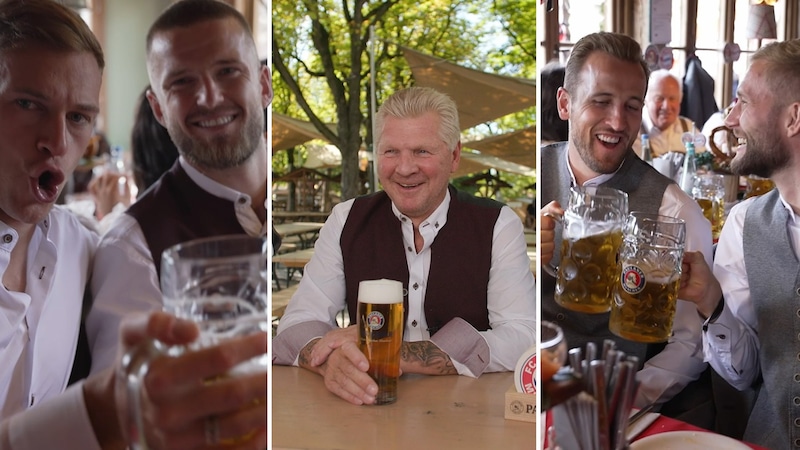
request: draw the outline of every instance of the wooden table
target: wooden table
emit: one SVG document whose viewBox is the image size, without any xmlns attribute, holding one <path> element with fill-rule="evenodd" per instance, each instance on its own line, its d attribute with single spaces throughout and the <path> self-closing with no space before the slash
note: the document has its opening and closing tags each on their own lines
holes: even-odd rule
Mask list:
<svg viewBox="0 0 800 450">
<path fill-rule="evenodd" d="M 274 224 L 274 229 L 284 238 L 293 236 L 297 236 L 300 242 L 302 248 L 306 248 L 310 247 L 316 239 L 323 224 L 314 222 L 293 222 L 291 223 Z"/>
<path fill-rule="evenodd" d="M 504 394 L 513 383 L 513 373 L 499 373 L 485 374 L 476 379 L 463 376 L 435 376 L 405 375 L 400 378 L 398 389 L 398 401 L 394 404 L 378 406 L 353 406 L 326 390 L 321 376 L 300 368 L 273 366 L 272 374 L 272 449 L 477 449 L 534 449 L 536 441 L 535 424 L 504 419 Z"/>
<path fill-rule="evenodd" d="M 324 222 L 330 214 L 328 212 L 312 211 L 273 211 L 272 213 L 273 223 L 279 224 L 289 221 L 299 221 L 320 222 Z"/>
<path fill-rule="evenodd" d="M 305 266 L 310 260 L 314 253 L 314 247 L 301 250 L 275 255 L 272 258 L 273 270 L 277 272 L 276 263 L 280 263 L 286 267 L 286 288 L 290 285 L 291 278 L 294 271 L 298 270 L 302 271 Z M 278 288 L 280 291 L 280 286 L 278 282 Z"/>
</svg>

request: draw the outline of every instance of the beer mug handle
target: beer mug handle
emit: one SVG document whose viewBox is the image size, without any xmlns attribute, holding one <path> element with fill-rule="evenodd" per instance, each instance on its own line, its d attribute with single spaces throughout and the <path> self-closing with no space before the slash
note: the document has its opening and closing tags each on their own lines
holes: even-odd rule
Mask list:
<svg viewBox="0 0 800 450">
<path fill-rule="evenodd" d="M 557 277 L 558 266 L 554 266 L 549 263 L 542 265 L 542 269 L 547 273 L 553 277 Z M 544 212 L 543 215 L 551 218 L 556 221 L 559 225 L 563 225 L 563 215 L 549 212 Z"/>
<path fill-rule="evenodd" d="M 142 394 L 145 377 L 148 372 L 151 361 L 163 353 L 154 340 L 147 340 L 140 345 L 130 350 L 123 355 L 117 378 L 123 381 L 123 386 L 118 386 L 118 389 L 125 389 L 127 408 L 125 423 L 128 442 L 132 450 L 149 450 L 146 440 L 145 429 L 142 412 Z"/>
</svg>

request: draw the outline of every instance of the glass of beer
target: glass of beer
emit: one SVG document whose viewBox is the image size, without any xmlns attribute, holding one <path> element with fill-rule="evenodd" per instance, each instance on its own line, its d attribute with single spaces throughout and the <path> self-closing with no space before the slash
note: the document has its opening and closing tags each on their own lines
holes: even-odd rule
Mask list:
<svg viewBox="0 0 800 450">
<path fill-rule="evenodd" d="M 560 249 L 560 262 L 558 268 L 549 268 L 556 278 L 555 301 L 560 305 L 570 310 L 592 314 L 608 312 L 611 306 L 612 291 L 618 280 L 617 255 L 622 239 L 622 227 L 628 212 L 628 198 L 626 193 L 615 189 L 603 187 L 573 187 L 570 191 L 569 202 L 561 219 L 563 227 Z"/>
<path fill-rule="evenodd" d="M 164 310 L 180 318 L 196 322 L 200 331 L 199 337 L 188 346 L 166 346 L 158 342 L 131 351 L 123 357 L 123 369 L 127 375 L 129 402 L 129 420 L 135 432 L 130 434 L 139 442 L 133 442 L 132 449 L 147 449 L 139 398 L 149 362 L 154 358 L 164 354 L 176 356 L 191 351 L 213 346 L 230 339 L 270 331 L 270 315 L 267 310 L 267 240 L 263 237 L 251 237 L 243 234 L 200 239 L 182 243 L 167 249 L 162 253 L 160 278 Z M 265 348 L 263 354 L 239 364 L 223 377 L 234 377 L 266 371 L 270 362 Z M 250 438 L 248 433 L 239 438 L 220 441 L 221 445 L 234 445 Z M 254 403 L 263 402 L 267 400 L 254 398 Z M 212 384 L 220 378 L 205 380 Z"/>
<path fill-rule="evenodd" d="M 749 175 L 746 179 L 747 184 L 744 196 L 745 199 L 756 196 L 762 195 L 770 191 L 774 188 L 774 184 L 772 180 L 768 178 L 765 178 L 754 175 Z"/>
<path fill-rule="evenodd" d="M 403 324 L 403 287 L 400 281 L 381 279 L 379 280 L 364 280 L 359 283 L 357 317 L 357 325 L 359 336 L 359 347 L 369 362 L 368 374 L 374 379 L 378 386 L 378 390 L 375 403 L 379 405 L 394 403 L 397 398 L 397 383 L 400 373 L 400 352 L 402 344 Z"/>
<path fill-rule="evenodd" d="M 659 215 L 632 212 L 625 225 L 623 243 L 620 250 L 620 278 L 614 292 L 608 328 L 615 334 L 629 340 L 650 343 L 665 342 L 671 334 L 680 282 L 681 268 L 685 239 L 685 224 L 683 220 Z"/>
<path fill-rule="evenodd" d="M 702 174 L 696 176 L 693 183 L 692 196 L 701 208 L 706 219 L 711 223 L 712 236 L 715 243 L 718 239 L 725 220 L 725 180 L 723 175 L 717 174 Z"/>
</svg>

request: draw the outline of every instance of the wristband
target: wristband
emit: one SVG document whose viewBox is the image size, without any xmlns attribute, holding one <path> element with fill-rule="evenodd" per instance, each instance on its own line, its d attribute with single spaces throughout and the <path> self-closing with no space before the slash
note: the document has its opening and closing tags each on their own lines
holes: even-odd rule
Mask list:
<svg viewBox="0 0 800 450">
<path fill-rule="evenodd" d="M 703 331 L 707 331 L 708 325 L 709 323 L 713 323 L 721 314 L 724 308 L 724 296 L 720 298 L 717 306 L 713 312 L 711 316 L 706 319 L 703 325 Z M 699 310 L 698 313 L 699 315 Z"/>
</svg>

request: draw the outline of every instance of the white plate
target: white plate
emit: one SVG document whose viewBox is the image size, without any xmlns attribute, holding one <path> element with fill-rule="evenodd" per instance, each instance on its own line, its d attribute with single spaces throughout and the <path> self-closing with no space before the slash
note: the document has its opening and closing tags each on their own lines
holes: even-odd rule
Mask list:
<svg viewBox="0 0 800 450">
<path fill-rule="evenodd" d="M 726 436 L 707 432 L 685 431 L 674 431 L 648 436 L 632 443 L 630 447 L 631 450 L 667 450 L 671 449 L 682 450 L 726 450 L 749 449 L 751 448 L 741 442 Z"/>
</svg>

